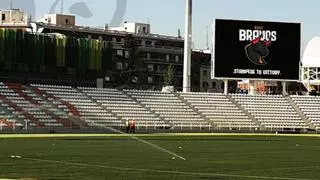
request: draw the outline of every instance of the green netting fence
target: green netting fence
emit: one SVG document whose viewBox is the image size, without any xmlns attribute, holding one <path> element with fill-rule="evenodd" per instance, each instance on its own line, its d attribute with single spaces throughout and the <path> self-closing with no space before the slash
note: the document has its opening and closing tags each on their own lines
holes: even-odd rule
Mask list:
<svg viewBox="0 0 320 180">
<path fill-rule="evenodd" d="M 93 70 L 98 71 L 110 68 L 107 66 L 112 65 L 111 59 L 112 57 L 112 46 L 107 42 L 101 40 L 97 40 L 82 38 L 67 37 L 63 35 L 50 36 L 48 35 L 37 35 L 28 33 L 21 30 L 4 29 L 0 29 L 0 70 L 15 71 L 35 71 L 35 72 L 39 71 L 40 67 L 54 67 L 56 68 L 75 67 L 77 74 L 83 74 L 87 71 Z"/>
</svg>

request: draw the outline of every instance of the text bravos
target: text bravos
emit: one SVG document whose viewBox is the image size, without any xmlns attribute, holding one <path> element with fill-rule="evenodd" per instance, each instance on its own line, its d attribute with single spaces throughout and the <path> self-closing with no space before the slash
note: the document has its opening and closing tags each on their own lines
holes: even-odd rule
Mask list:
<svg viewBox="0 0 320 180">
<path fill-rule="evenodd" d="M 269 41 L 267 40 L 276 41 L 277 39 L 277 31 L 263 30 L 259 30 L 243 29 L 239 29 L 239 41 L 251 41 L 261 36 L 261 40 L 264 41 Z"/>
</svg>

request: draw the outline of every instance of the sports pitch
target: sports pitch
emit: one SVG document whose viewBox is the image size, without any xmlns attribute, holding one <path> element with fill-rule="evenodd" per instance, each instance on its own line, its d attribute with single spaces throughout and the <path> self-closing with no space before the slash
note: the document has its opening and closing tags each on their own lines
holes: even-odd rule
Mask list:
<svg viewBox="0 0 320 180">
<path fill-rule="evenodd" d="M 138 139 L 125 135 L 78 134 L 60 135 L 0 135 L 0 178 L 19 179 L 29 178 L 34 179 L 154 179 L 180 179 L 187 180 L 192 179 L 209 180 L 217 179 L 221 180 L 238 179 L 242 180 L 249 179 L 285 179 L 289 180 L 312 179 L 320 179 L 320 155 L 320 136 L 306 135 L 239 134 L 164 134 L 138 135 Z M 187 159 L 183 161 L 179 156 Z M 170 154 L 171 151 L 178 156 Z M 145 140 L 147 143 L 141 142 Z"/>
</svg>

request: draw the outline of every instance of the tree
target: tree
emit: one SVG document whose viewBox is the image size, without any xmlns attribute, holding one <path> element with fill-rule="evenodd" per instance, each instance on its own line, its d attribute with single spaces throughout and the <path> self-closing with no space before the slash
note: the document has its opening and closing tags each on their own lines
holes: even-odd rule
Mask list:
<svg viewBox="0 0 320 180">
<path fill-rule="evenodd" d="M 168 67 L 164 77 L 164 84 L 167 86 L 174 86 L 175 84 L 174 73 L 175 75 L 175 68 L 171 63 Z"/>
</svg>

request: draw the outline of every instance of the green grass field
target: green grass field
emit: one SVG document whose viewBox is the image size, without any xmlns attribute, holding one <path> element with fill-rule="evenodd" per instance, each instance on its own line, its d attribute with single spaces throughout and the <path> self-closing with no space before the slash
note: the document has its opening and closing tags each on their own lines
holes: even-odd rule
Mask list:
<svg viewBox="0 0 320 180">
<path fill-rule="evenodd" d="M 40 179 L 150 179 L 162 180 L 166 179 L 170 180 L 174 179 L 191 180 L 195 179 L 206 180 L 217 179 L 221 180 L 234 179 L 244 180 L 249 179 L 289 179 L 293 180 L 304 179 L 320 179 L 320 140 L 318 136 L 294 136 L 234 134 L 168 134 L 162 135 L 157 134 L 153 135 L 139 135 L 140 138 L 173 152 L 187 159 L 182 160 L 152 146 L 138 141 L 124 135 L 0 135 L 0 178 L 19 179 L 23 178 Z M 12 155 L 22 158 L 10 157 Z"/>
</svg>

